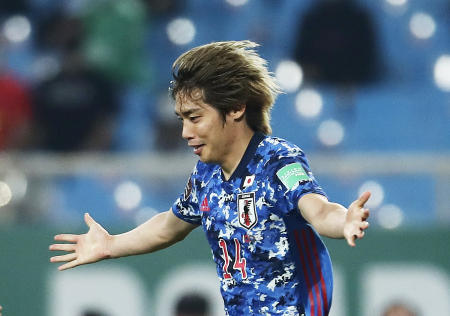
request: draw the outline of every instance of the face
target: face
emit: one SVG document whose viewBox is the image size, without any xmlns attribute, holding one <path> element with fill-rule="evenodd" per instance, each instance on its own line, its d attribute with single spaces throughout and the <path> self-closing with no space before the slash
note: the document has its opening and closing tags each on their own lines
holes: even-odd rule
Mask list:
<svg viewBox="0 0 450 316">
<path fill-rule="evenodd" d="M 187 141 L 189 146 L 192 147 L 194 154 L 198 155 L 201 161 L 208 163 L 215 163 L 223 165 L 229 157 L 235 135 L 233 128 L 233 114 L 227 114 L 225 122 L 217 109 L 203 102 L 201 98 L 192 98 L 181 96 L 177 96 L 176 100 L 175 111 L 183 125 L 182 136 Z"/>
</svg>

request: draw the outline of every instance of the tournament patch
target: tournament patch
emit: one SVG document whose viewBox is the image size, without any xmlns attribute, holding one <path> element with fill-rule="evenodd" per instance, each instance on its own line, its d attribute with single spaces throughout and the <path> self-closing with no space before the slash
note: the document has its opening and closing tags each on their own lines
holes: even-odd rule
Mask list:
<svg viewBox="0 0 450 316">
<path fill-rule="evenodd" d="M 192 191 L 192 182 L 190 177 L 186 185 L 183 195 L 183 200 L 186 201 L 189 197 Z"/>
<path fill-rule="evenodd" d="M 257 216 L 255 201 L 255 192 L 251 192 L 249 193 L 242 193 L 237 195 L 237 201 L 239 220 L 240 225 L 245 228 L 249 229 L 256 225 L 258 219 Z"/>
<path fill-rule="evenodd" d="M 291 190 L 299 183 L 311 180 L 308 175 L 301 164 L 301 163 L 296 162 L 283 167 L 276 173 L 281 182 L 290 190 Z"/>
</svg>

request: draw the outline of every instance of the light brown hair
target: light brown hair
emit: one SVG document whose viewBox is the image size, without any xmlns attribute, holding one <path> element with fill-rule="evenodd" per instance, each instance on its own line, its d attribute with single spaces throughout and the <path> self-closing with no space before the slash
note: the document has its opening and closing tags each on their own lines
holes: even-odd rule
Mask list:
<svg viewBox="0 0 450 316">
<path fill-rule="evenodd" d="M 176 99 L 178 93 L 192 97 L 195 91 L 200 89 L 203 101 L 217 109 L 225 120 L 226 114 L 233 110 L 241 109 L 242 105 L 246 105 L 245 118 L 248 125 L 252 130 L 267 134 L 271 134 L 270 117 L 270 112 L 276 97 L 281 91 L 276 83 L 272 73 L 267 70 L 267 61 L 260 57 L 254 49 L 259 44 L 249 41 L 228 41 L 226 42 L 216 42 L 194 48 L 181 55 L 174 63 L 172 68 L 173 78 L 170 89 L 172 97 Z"/>
</svg>

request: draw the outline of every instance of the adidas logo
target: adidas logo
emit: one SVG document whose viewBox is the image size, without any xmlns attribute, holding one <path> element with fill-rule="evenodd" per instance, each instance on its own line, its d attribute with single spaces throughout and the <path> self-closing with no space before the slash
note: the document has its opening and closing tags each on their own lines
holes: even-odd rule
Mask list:
<svg viewBox="0 0 450 316">
<path fill-rule="evenodd" d="M 207 198 L 205 197 L 201 205 L 200 209 L 202 212 L 206 212 L 210 211 L 210 209 L 208 203 Z"/>
</svg>

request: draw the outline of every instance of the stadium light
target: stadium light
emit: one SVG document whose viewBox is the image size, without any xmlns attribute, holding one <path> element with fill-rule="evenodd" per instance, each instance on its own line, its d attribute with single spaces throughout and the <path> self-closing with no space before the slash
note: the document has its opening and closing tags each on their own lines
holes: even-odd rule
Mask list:
<svg viewBox="0 0 450 316">
<path fill-rule="evenodd" d="M 450 92 L 450 55 L 441 55 L 437 60 L 434 66 L 434 79 L 437 86 L 442 90 L 446 92 Z"/>
<path fill-rule="evenodd" d="M 412 16 L 410 20 L 409 27 L 411 32 L 416 38 L 421 39 L 428 39 L 433 36 L 436 30 L 436 24 L 434 18 L 430 15 L 426 13 L 422 12 L 417 12 Z"/>
<path fill-rule="evenodd" d="M 20 171 L 16 169 L 12 169 L 14 170 L 11 170 L 5 175 L 4 180 L 5 182 L 9 187 L 11 191 L 12 196 L 11 198 L 13 203 L 16 202 L 21 201 L 25 196 L 27 192 L 28 184 L 28 180 L 25 174 Z"/>
<path fill-rule="evenodd" d="M 299 64 L 294 61 L 290 60 L 282 60 L 276 68 L 275 73 L 276 78 L 279 84 L 283 90 L 289 93 L 296 92 L 300 87 L 302 83 L 303 79 L 303 72 Z"/>
<path fill-rule="evenodd" d="M 8 184 L 2 181 L 0 181 L 0 207 L 2 207 L 6 205 L 11 201 L 12 197 L 12 192 Z"/>
<path fill-rule="evenodd" d="M 303 89 L 297 94 L 295 102 L 296 108 L 298 113 L 303 117 L 311 119 L 317 117 L 321 113 L 323 105 L 323 101 L 322 97 L 319 92 L 313 89 Z"/>
<path fill-rule="evenodd" d="M 322 122 L 319 126 L 318 131 L 318 137 L 320 142 L 324 145 L 330 147 L 335 146 L 341 143 L 344 137 L 345 131 L 344 133 L 344 128 L 341 123 L 335 120 L 329 119 L 331 120 L 326 120 Z"/>
<path fill-rule="evenodd" d="M 402 6 L 406 5 L 407 1 L 408 0 L 385 0 L 389 5 L 396 6 Z"/>
<path fill-rule="evenodd" d="M 18 15 L 17 16 L 13 16 L 9 18 L 4 22 L 3 29 L 3 34 L 6 39 L 11 42 L 15 43 L 19 43 L 24 41 L 28 39 L 31 33 L 31 24 L 28 18 L 24 16 Z"/>
<path fill-rule="evenodd" d="M 118 206 L 123 210 L 128 211 L 138 207 L 141 202 L 142 198 L 142 193 L 140 187 L 135 183 L 131 181 L 126 181 L 119 184 L 116 188 L 114 194 L 115 200 Z"/>
<path fill-rule="evenodd" d="M 233 6 L 238 7 L 238 6 L 242 6 L 248 3 L 248 0 L 226 0 L 227 3 Z"/>
<path fill-rule="evenodd" d="M 404 217 L 403 211 L 397 206 L 393 204 L 389 204 L 382 206 L 376 213 L 376 217 L 378 221 L 379 225 L 387 229 L 394 229 L 398 227 L 402 224 Z"/>
<path fill-rule="evenodd" d="M 374 208 L 378 208 L 382 203 L 384 199 L 384 190 L 382 186 L 378 182 L 374 181 L 365 181 L 360 187 L 358 191 L 359 196 L 360 195 L 366 191 L 370 191 L 371 195 L 370 199 L 366 202 L 366 207 L 374 209 Z"/>
<path fill-rule="evenodd" d="M 176 18 L 168 23 L 166 31 L 170 41 L 177 45 L 185 45 L 193 41 L 196 34 L 196 29 L 194 23 L 190 19 L 184 18 Z"/>
</svg>

